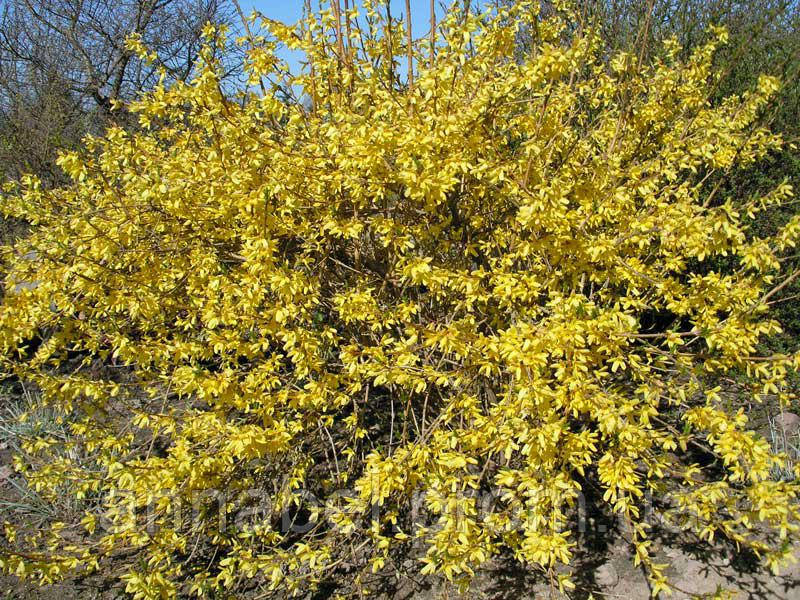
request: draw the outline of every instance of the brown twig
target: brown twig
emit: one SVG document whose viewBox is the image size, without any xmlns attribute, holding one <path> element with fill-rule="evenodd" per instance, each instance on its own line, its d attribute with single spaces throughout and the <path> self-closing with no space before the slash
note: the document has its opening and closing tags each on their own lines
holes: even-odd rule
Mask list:
<svg viewBox="0 0 800 600">
<path fill-rule="evenodd" d="M 413 93 L 414 86 L 413 63 L 412 29 L 412 22 L 410 4 L 410 0 L 405 0 L 406 13 L 407 17 L 406 37 L 407 49 L 408 75 L 409 81 L 409 91 Z"/>
</svg>

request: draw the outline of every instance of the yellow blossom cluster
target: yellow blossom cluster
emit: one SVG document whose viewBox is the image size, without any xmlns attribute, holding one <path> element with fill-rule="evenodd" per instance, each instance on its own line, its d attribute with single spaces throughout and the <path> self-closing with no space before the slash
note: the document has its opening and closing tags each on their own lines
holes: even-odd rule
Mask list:
<svg viewBox="0 0 800 600">
<path fill-rule="evenodd" d="M 249 86 L 237 95 L 223 83 L 225 31 L 209 24 L 202 63 L 191 81 L 158 87 L 127 107 L 141 122 L 135 133 L 114 127 L 59 160 L 71 184 L 45 190 L 33 176 L 4 186 L 3 211 L 32 223 L 32 235 L 3 250 L 4 294 L 0 308 L 0 353 L 3 372 L 35 385 L 71 434 L 31 438 L 16 466 L 44 498 L 73 493 L 84 504 L 77 522 L 57 522 L 32 533 L 8 525 L 0 539 L 0 567 L 48 583 L 73 572 L 112 571 L 134 598 L 210 597 L 304 593 L 332 577 L 363 594 L 407 552 L 423 574 L 441 575 L 466 589 L 475 570 L 502 553 L 549 575 L 554 584 L 569 590 L 576 498 L 593 489 L 605 510 L 627 524 L 637 563 L 645 565 L 655 594 L 671 585 L 654 554 L 643 503 L 653 495 L 677 523 L 709 540 L 722 536 L 754 550 L 775 568 L 790 556 L 798 528 L 798 484 L 769 475 L 783 460 L 752 430 L 740 404 L 793 400 L 786 378 L 800 365 L 798 356 L 756 356 L 757 344 L 780 330 L 769 303 L 795 275 L 781 270 L 800 233 L 800 216 L 766 239 L 749 231 L 748 216 L 791 201 L 792 188 L 784 183 L 762 198 L 723 198 L 715 184 L 783 145 L 757 119 L 781 83 L 765 75 L 749 93 L 712 104 L 713 54 L 727 34 L 718 29 L 685 59 L 674 42 L 649 63 L 629 51 L 606 57 L 596 33 L 559 2 L 545 11 L 528 0 L 480 14 L 452 8 L 427 39 L 408 43 L 407 22 L 387 19 L 375 1 L 343 12 L 335 5 L 292 26 L 253 18 L 244 45 Z M 304 69 L 292 75 L 279 48 L 304 53 Z M 732 375 L 743 381 L 738 405 L 718 385 Z M 520 58 L 515 43 L 523 32 L 534 40 L 532 51 Z M 478 499 L 491 490 L 491 511 Z M 131 51 L 149 52 L 133 39 Z"/>
</svg>

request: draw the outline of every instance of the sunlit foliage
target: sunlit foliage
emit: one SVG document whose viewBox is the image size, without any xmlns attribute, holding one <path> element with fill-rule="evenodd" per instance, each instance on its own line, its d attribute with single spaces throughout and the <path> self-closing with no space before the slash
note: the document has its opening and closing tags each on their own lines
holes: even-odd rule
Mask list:
<svg viewBox="0 0 800 600">
<path fill-rule="evenodd" d="M 798 483 L 770 478 L 772 466 L 785 464 L 749 426 L 744 402 L 791 402 L 786 376 L 800 364 L 797 356 L 754 356 L 756 344 L 779 331 L 769 304 L 796 274 L 782 272 L 781 257 L 794 252 L 800 218 L 794 218 L 772 237 L 760 240 L 747 229 L 746 217 L 793 200 L 786 183 L 764 197 L 718 201 L 710 181 L 761 159 L 784 143 L 756 121 L 781 82 L 762 76 L 756 89 L 712 106 L 708 99 L 719 76 L 710 67 L 724 30 L 682 62 L 675 42 L 647 64 L 633 51 L 605 60 L 594 32 L 565 7 L 543 13 L 525 1 L 499 13 L 472 14 L 453 8 L 432 35 L 408 48 L 404 26 L 369 2 L 345 15 L 330 9 L 293 27 L 254 19 L 245 45 L 251 88 L 237 96 L 223 89 L 211 48 L 224 44 L 224 32 L 208 26 L 206 59 L 192 81 L 159 88 L 126 108 L 138 114 L 144 129 L 135 135 L 116 129 L 59 159 L 72 184 L 46 192 L 33 177 L 5 187 L 4 211 L 33 223 L 32 236 L 5 250 L 5 293 L 0 310 L 0 348 L 5 371 L 35 385 L 70 426 L 73 438 L 33 438 L 17 466 L 41 495 L 76 494 L 87 504 L 81 525 L 62 523 L 24 535 L 7 526 L 0 564 L 11 572 L 48 580 L 110 564 L 136 598 L 305 591 L 333 576 L 348 590 L 369 591 L 374 573 L 392 572 L 398 557 L 418 547 L 418 571 L 448 578 L 466 588 L 474 571 L 502 552 L 547 574 L 555 586 L 572 587 L 568 567 L 575 548 L 574 504 L 590 488 L 622 523 L 656 593 L 670 586 L 654 553 L 643 504 L 655 496 L 665 517 L 709 541 L 723 537 L 756 551 L 773 568 L 789 557 L 798 528 Z M 276 53 L 279 44 L 306 53 L 305 69 L 293 77 Z M 745 399 L 733 404 L 719 385 L 732 374 L 747 383 Z M 536 41 L 531 55 L 514 57 L 515 41 L 522 29 Z M 270 507 L 260 519 L 237 519 L 257 499 Z M 284 529 L 282 513 L 309 522 L 304 534 Z M 409 517 L 412 499 L 422 494 L 420 524 Z M 483 510 L 477 492 L 492 490 L 493 510 Z"/>
</svg>

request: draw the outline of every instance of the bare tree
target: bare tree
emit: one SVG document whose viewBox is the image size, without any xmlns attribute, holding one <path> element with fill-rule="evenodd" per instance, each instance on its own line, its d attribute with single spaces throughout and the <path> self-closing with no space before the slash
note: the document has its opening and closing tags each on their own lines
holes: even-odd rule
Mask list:
<svg viewBox="0 0 800 600">
<path fill-rule="evenodd" d="M 175 79 L 184 79 L 190 74 L 200 46 L 200 31 L 207 21 L 217 22 L 230 19 L 229 4 L 224 0 L 9 0 L 0 22 L 0 63 L 7 72 L 9 67 L 40 72 L 58 72 L 68 84 L 70 92 L 94 101 L 98 107 L 108 110 L 112 100 L 130 98 L 139 91 L 151 87 L 156 80 L 158 67 L 163 66 Z M 148 66 L 125 47 L 125 39 L 132 34 L 138 34 L 147 46 L 158 53 L 159 60 Z"/>
<path fill-rule="evenodd" d="M 21 172 L 32 171 L 51 183 L 59 179 L 59 171 L 54 165 L 57 150 L 77 144 L 85 133 L 98 131 L 109 123 L 113 100 L 130 100 L 143 90 L 151 89 L 158 79 L 161 66 L 173 80 L 184 80 L 192 73 L 201 45 L 201 30 L 207 22 L 231 22 L 232 6 L 229 0 L 4 0 L 0 17 L 0 176 L 17 177 Z M 126 47 L 125 40 L 131 34 L 138 34 L 146 46 L 158 53 L 158 60 L 151 64 L 141 60 Z"/>
</svg>

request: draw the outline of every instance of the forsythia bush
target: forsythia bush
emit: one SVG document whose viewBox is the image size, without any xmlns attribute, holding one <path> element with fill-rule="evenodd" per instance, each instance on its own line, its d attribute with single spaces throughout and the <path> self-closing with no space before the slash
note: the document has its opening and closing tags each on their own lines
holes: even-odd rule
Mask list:
<svg viewBox="0 0 800 600">
<path fill-rule="evenodd" d="M 601 507 L 620 521 L 656 592 L 670 587 L 655 553 L 645 504 L 652 495 L 664 517 L 709 541 L 722 537 L 754 550 L 775 568 L 790 557 L 798 530 L 798 483 L 771 478 L 772 467 L 785 463 L 748 425 L 747 403 L 793 401 L 786 379 L 800 364 L 798 356 L 755 356 L 756 343 L 779 331 L 769 307 L 795 273 L 782 272 L 781 257 L 792 253 L 800 228 L 798 216 L 769 239 L 755 238 L 746 225 L 753 214 L 792 201 L 788 184 L 758 198 L 720 198 L 716 186 L 734 169 L 754 163 L 784 143 L 756 122 L 780 82 L 763 76 L 756 90 L 713 106 L 707 99 L 720 75 L 711 66 L 723 30 L 683 61 L 675 43 L 648 65 L 633 52 L 604 57 L 597 36 L 564 6 L 544 12 L 529 2 L 482 15 L 451 9 L 430 37 L 408 46 L 406 27 L 368 2 L 344 15 L 334 6 L 291 27 L 264 20 L 244 41 L 250 87 L 236 95 L 220 86 L 225 32 L 208 25 L 203 63 L 190 83 L 158 88 L 127 108 L 142 120 L 138 134 L 115 129 L 59 159 L 72 184 L 46 191 L 34 177 L 5 186 L 4 211 L 33 224 L 33 234 L 4 251 L 5 290 L 0 311 L 0 348 L 4 372 L 36 385 L 48 406 L 57 409 L 72 436 L 31 438 L 16 463 L 31 488 L 54 503 L 65 493 L 80 498 L 85 514 L 32 531 L 5 524 L 0 563 L 7 571 L 49 582 L 73 573 L 112 572 L 135 598 L 301 593 L 333 578 L 344 593 L 366 593 L 410 555 L 422 574 L 440 574 L 465 588 L 477 568 L 502 553 L 543 571 L 555 585 L 570 589 L 569 564 L 576 544 L 575 504 L 594 489 Z M 303 73 L 292 75 L 276 53 L 284 45 L 307 56 Z M 747 397 L 732 400 L 719 387 L 726 377 L 746 382 Z M 521 32 L 534 37 L 535 52 L 519 58 L 515 43 Z"/>
</svg>

